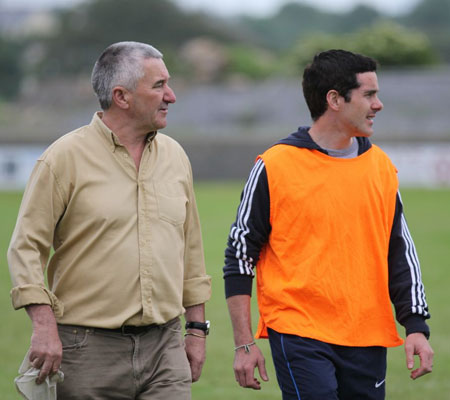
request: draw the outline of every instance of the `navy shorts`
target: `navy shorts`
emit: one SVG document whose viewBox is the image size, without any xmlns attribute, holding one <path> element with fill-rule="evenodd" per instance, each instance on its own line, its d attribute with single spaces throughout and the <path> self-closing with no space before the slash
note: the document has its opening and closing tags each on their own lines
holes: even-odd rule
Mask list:
<svg viewBox="0 0 450 400">
<path fill-rule="evenodd" d="M 281 390 L 283 400 L 383 400 L 385 396 L 386 356 L 386 347 L 351 347 L 334 345 L 308 338 L 285 334 L 281 334 L 269 328 L 269 339 L 278 382 Z"/>
</svg>

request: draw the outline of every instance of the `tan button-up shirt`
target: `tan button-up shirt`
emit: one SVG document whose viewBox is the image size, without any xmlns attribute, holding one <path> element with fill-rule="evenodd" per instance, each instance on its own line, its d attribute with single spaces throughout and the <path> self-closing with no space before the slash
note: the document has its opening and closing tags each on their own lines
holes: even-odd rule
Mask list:
<svg viewBox="0 0 450 400">
<path fill-rule="evenodd" d="M 189 161 L 181 146 L 168 136 L 158 133 L 148 138 L 138 172 L 133 160 L 116 135 L 103 124 L 100 114 L 95 114 L 91 123 L 62 137 L 50 146 L 37 162 L 26 188 L 8 253 L 8 260 L 13 283 L 11 294 L 15 309 L 31 304 L 51 304 L 59 323 L 108 328 L 116 328 L 122 325 L 143 325 L 164 323 L 182 314 L 185 307 L 204 303 L 210 298 L 210 279 L 205 272 L 200 226 L 192 184 L 192 174 Z M 45 285 L 44 272 L 47 266 L 48 290 Z M 55 252 L 48 262 L 52 245 Z"/>
</svg>

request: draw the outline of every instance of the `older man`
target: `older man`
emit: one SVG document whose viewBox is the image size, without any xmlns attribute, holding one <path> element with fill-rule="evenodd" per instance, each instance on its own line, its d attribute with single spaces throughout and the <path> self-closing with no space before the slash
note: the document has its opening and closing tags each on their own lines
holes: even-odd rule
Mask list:
<svg viewBox="0 0 450 400">
<path fill-rule="evenodd" d="M 199 379 L 205 358 L 205 342 L 210 326 L 205 320 L 204 303 L 210 298 L 210 280 L 205 271 L 199 220 L 194 196 L 190 163 L 180 145 L 158 131 L 166 126 L 169 105 L 177 99 L 169 84 L 169 74 L 160 52 L 150 45 L 134 42 L 121 42 L 109 46 L 98 59 L 92 72 L 92 83 L 103 111 L 95 114 L 90 124 L 65 135 L 50 146 L 39 159 L 27 185 L 8 253 L 9 266 L 13 282 L 12 299 L 15 309 L 25 307 L 33 323 L 30 356 L 31 365 L 40 370 L 38 384 L 61 367 L 66 379 L 58 388 L 58 399 L 189 399 L 191 382 Z M 182 341 L 180 317 L 184 313 L 186 321 L 186 338 Z M 44 272 L 47 267 L 48 289 L 44 282 Z M 54 254 L 48 259 L 53 246 Z"/>
</svg>

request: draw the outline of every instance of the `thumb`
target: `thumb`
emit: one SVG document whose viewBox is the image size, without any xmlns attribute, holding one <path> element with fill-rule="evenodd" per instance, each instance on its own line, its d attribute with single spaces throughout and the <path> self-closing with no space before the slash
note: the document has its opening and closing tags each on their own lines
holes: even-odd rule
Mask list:
<svg viewBox="0 0 450 400">
<path fill-rule="evenodd" d="M 406 356 L 407 368 L 411 370 L 414 366 L 414 357 L 413 350 L 412 348 L 408 346 L 409 347 L 405 347 Z"/>
<path fill-rule="evenodd" d="M 263 380 L 263 381 L 267 381 L 269 380 L 265 366 L 265 362 L 264 358 L 260 358 L 257 363 L 259 374 Z"/>
</svg>

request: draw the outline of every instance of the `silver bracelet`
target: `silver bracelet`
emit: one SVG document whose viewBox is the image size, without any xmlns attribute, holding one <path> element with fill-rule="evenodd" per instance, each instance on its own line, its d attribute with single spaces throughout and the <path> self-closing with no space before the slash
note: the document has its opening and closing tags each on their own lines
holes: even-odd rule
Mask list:
<svg viewBox="0 0 450 400">
<path fill-rule="evenodd" d="M 245 349 L 245 353 L 249 353 L 250 351 L 250 346 L 257 344 L 254 342 L 252 342 L 248 344 L 244 344 L 236 347 L 233 349 L 236 351 L 239 349 L 243 348 Z"/>
</svg>

